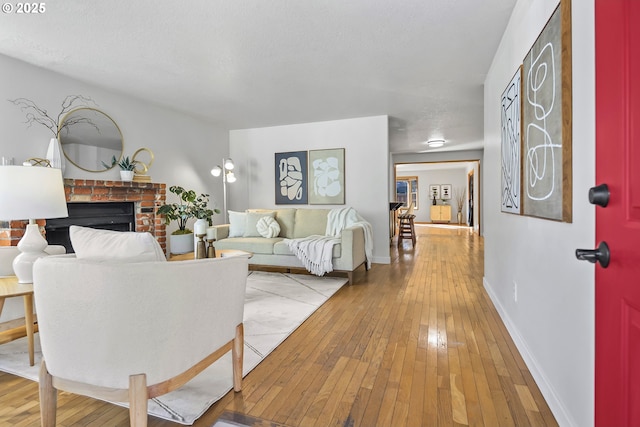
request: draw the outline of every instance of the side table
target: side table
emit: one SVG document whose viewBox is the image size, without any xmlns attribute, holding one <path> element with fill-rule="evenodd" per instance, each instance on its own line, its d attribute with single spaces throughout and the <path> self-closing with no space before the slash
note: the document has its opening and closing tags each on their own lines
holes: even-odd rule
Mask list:
<svg viewBox="0 0 640 427">
<path fill-rule="evenodd" d="M 34 366 L 34 328 L 33 305 L 33 284 L 28 283 L 24 284 L 19 284 L 16 276 L 10 276 L 6 277 L 0 277 L 0 314 L 6 298 L 17 297 L 22 296 L 24 303 L 26 333 L 28 341 L 28 349 L 30 366 Z M 0 332 L 0 337 L 4 334 Z"/>
<path fill-rule="evenodd" d="M 216 252 L 216 258 L 221 258 L 228 257 L 236 255 L 249 255 L 249 259 L 252 257 L 253 253 L 245 251 L 232 249 L 217 249 Z M 173 261 L 194 260 L 194 252 L 191 252 L 183 254 L 170 254 L 168 260 Z"/>
</svg>

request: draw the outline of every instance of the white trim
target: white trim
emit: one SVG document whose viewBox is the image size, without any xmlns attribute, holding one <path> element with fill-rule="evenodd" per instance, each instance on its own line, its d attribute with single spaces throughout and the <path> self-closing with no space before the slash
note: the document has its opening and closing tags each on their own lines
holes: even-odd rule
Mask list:
<svg viewBox="0 0 640 427">
<path fill-rule="evenodd" d="M 486 277 L 483 277 L 483 285 L 495 307 L 524 361 L 541 391 L 560 427 L 561 426 L 579 427 L 578 425 L 572 418 L 555 391 L 550 381 L 548 381 L 535 358 L 525 342 L 514 324 L 501 304 L 499 299 L 493 290 Z"/>
</svg>

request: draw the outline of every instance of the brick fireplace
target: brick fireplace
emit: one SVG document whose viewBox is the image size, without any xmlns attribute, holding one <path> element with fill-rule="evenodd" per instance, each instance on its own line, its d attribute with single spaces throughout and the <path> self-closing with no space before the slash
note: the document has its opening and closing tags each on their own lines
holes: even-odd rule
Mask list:
<svg viewBox="0 0 640 427">
<path fill-rule="evenodd" d="M 148 232 L 155 236 L 166 254 L 166 226 L 163 217 L 156 214 L 157 208 L 166 203 L 166 184 L 143 182 L 134 182 L 64 179 L 66 197 L 68 203 L 81 202 L 133 202 L 135 207 L 135 231 L 142 232 Z M 21 239 L 28 221 L 12 221 L 8 222 L 0 222 L 0 246 L 15 246 Z M 46 220 L 37 220 L 42 229 L 46 224 Z"/>
</svg>

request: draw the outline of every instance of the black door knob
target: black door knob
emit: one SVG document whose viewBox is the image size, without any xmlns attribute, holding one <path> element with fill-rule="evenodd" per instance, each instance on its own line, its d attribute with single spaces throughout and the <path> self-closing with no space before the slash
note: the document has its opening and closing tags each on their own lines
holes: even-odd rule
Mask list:
<svg viewBox="0 0 640 427">
<path fill-rule="evenodd" d="M 588 195 L 590 203 L 598 206 L 605 207 L 608 205 L 610 194 L 607 184 L 602 184 L 597 186 L 596 186 L 589 189 L 589 195 Z"/>
<path fill-rule="evenodd" d="M 577 259 L 581 260 L 585 260 L 593 263 L 598 262 L 603 268 L 607 268 L 609 264 L 610 260 L 610 251 L 608 246 L 606 242 L 601 242 L 596 250 L 580 249 L 576 249 L 575 253 Z"/>
</svg>

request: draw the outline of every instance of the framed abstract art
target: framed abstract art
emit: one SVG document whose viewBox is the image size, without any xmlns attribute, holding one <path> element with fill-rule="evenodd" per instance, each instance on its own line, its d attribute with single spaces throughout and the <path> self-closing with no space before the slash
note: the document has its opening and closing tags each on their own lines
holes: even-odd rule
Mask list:
<svg viewBox="0 0 640 427">
<path fill-rule="evenodd" d="M 307 181 L 307 151 L 292 152 L 275 153 L 275 204 L 307 204 L 308 200 Z"/>
<path fill-rule="evenodd" d="M 552 15 L 523 61 L 522 114 L 523 125 L 522 130 L 523 145 L 522 152 L 523 170 L 522 213 L 525 215 L 566 222 L 572 222 L 572 73 L 571 50 L 571 13 L 569 0 L 562 0 Z"/>
<path fill-rule="evenodd" d="M 309 204 L 345 204 L 345 149 L 325 149 L 321 150 L 309 150 L 309 171 L 308 175 L 309 183 Z"/>
</svg>

